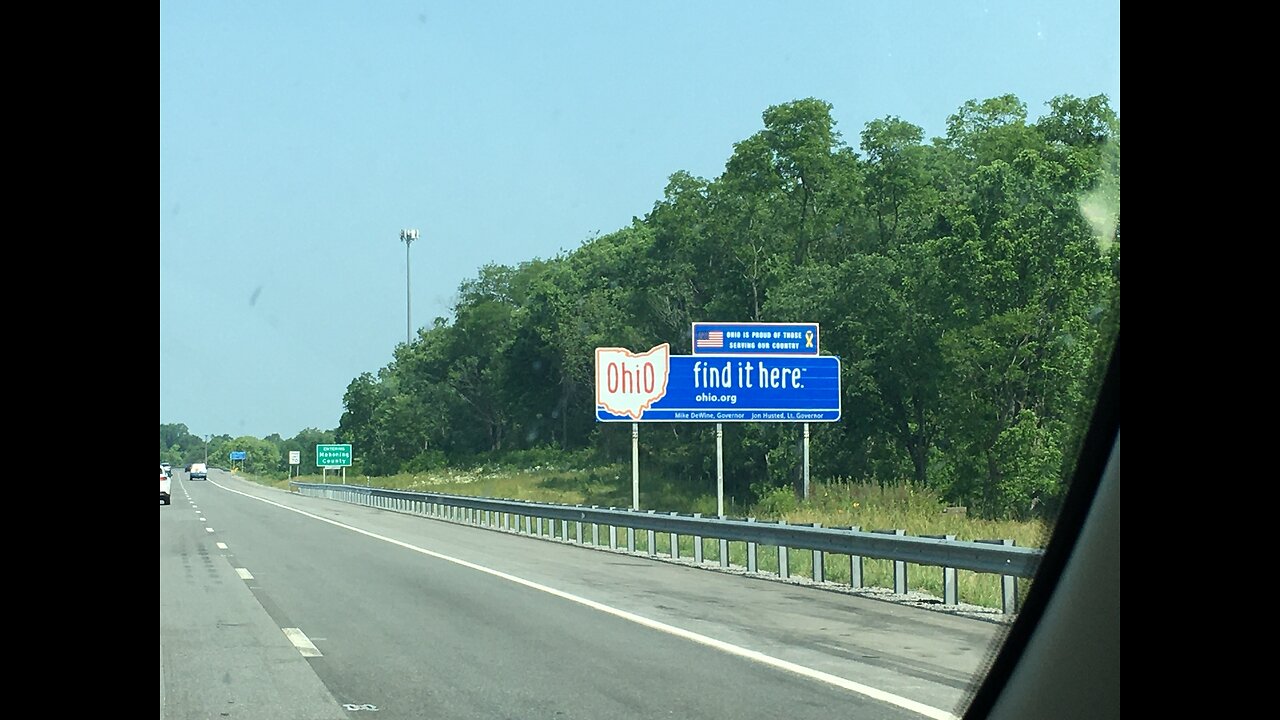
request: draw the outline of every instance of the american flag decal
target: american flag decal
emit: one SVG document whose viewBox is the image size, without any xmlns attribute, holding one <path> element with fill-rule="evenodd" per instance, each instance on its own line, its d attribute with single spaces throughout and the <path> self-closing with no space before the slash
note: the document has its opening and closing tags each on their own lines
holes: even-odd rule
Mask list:
<svg viewBox="0 0 1280 720">
<path fill-rule="evenodd" d="M 723 348 L 724 344 L 724 335 L 723 331 L 704 331 L 696 334 L 695 343 L 695 348 Z"/>
</svg>

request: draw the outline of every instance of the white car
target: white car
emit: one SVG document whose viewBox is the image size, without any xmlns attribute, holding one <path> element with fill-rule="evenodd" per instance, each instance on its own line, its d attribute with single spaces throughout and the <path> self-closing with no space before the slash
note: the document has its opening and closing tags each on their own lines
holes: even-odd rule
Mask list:
<svg viewBox="0 0 1280 720">
<path fill-rule="evenodd" d="M 167 505 L 171 504 L 171 480 L 168 473 L 162 465 L 159 472 L 160 478 L 160 499 L 162 504 Z"/>
<path fill-rule="evenodd" d="M 207 479 L 207 469 L 205 463 L 192 463 L 189 470 L 188 479 L 193 480 L 201 479 L 202 480 Z"/>
</svg>

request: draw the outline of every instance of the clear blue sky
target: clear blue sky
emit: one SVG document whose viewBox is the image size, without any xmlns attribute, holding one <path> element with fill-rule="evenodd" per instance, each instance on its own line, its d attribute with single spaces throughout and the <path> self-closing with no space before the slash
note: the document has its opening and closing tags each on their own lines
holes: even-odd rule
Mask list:
<svg viewBox="0 0 1280 720">
<path fill-rule="evenodd" d="M 739 2 L 279 1 L 161 2 L 160 13 L 160 421 L 185 423 L 195 433 L 290 437 L 305 427 L 336 428 L 346 386 L 356 375 L 383 367 L 405 335 L 405 226 L 422 231 L 412 251 L 412 316 L 415 327 L 449 313 L 458 285 L 488 261 L 511 264 L 572 249 L 597 232 L 610 233 L 649 211 L 675 170 L 712 178 L 721 172 L 734 144 L 759 130 L 767 106 L 811 96 L 830 102 L 846 143 L 856 146 L 865 122 L 893 114 L 923 127 L 929 138 L 943 133 L 946 117 L 967 100 L 1014 93 L 1038 116 L 1052 96 L 1105 94 L 1120 109 L 1119 1 Z"/>
</svg>

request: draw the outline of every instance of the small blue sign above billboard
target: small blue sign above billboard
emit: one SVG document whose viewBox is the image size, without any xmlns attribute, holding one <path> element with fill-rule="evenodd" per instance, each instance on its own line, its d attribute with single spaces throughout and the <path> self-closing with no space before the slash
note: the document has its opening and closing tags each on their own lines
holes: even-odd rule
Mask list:
<svg viewBox="0 0 1280 720">
<path fill-rule="evenodd" d="M 596 352 L 596 420 L 603 422 L 833 422 L 841 419 L 840 360 L 832 356 L 804 357 L 731 357 L 667 356 L 665 344 L 644 353 L 633 353 L 621 348 L 598 348 Z"/>
<path fill-rule="evenodd" d="M 693 322 L 692 327 L 692 351 L 694 355 L 798 355 L 817 356 L 819 349 L 819 327 L 817 323 L 755 323 L 733 322 Z"/>
</svg>

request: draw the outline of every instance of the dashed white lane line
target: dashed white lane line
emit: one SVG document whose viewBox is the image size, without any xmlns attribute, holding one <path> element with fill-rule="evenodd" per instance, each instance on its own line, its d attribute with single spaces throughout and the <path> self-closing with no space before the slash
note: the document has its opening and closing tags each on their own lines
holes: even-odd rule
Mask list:
<svg viewBox="0 0 1280 720">
<path fill-rule="evenodd" d="M 319 650 L 303 632 L 297 628 L 281 628 L 286 636 L 304 657 L 323 657 L 323 655 Z"/>
<path fill-rule="evenodd" d="M 234 568 L 239 577 L 243 580 L 253 580 L 254 576 L 245 568 Z"/>
<path fill-rule="evenodd" d="M 228 546 L 223 542 L 217 542 L 216 545 L 219 549 L 224 550 L 228 549 Z"/>
<path fill-rule="evenodd" d="M 210 527 L 206 527 L 205 530 L 209 533 L 213 533 L 214 531 L 214 529 Z"/>
</svg>

